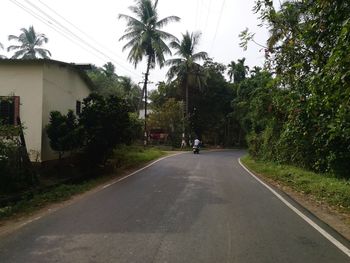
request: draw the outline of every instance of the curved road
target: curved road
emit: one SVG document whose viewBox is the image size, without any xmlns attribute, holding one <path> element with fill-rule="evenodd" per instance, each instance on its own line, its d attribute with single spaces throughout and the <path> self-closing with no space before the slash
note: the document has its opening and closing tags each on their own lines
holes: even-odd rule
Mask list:
<svg viewBox="0 0 350 263">
<path fill-rule="evenodd" d="M 29 224 L 6 236 L 0 237 L 0 263 L 17 262 L 29 263 L 50 262 L 99 262 L 103 263 L 136 262 L 145 263 L 152 262 L 163 263 L 180 262 L 217 263 L 228 262 L 247 263 L 298 262 L 337 263 L 350 262 L 350 258 L 331 243 L 284 204 L 265 187 L 251 176 L 239 165 L 237 158 L 242 155 L 243 151 L 223 151 L 219 152 L 202 152 L 199 156 L 188 153 L 167 158 L 122 181 L 86 197 L 70 205 Z M 348 240 L 339 240 L 348 247 Z"/>
</svg>

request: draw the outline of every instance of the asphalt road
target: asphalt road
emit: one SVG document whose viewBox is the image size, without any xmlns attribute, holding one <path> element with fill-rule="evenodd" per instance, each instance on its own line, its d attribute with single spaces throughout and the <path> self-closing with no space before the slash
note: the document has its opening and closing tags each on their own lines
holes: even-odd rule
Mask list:
<svg viewBox="0 0 350 263">
<path fill-rule="evenodd" d="M 267 262 L 337 263 L 350 262 L 350 258 L 325 238 L 278 199 L 272 193 L 239 166 L 237 159 L 244 152 L 238 151 L 225 151 L 221 152 L 202 152 L 199 156 L 188 153 L 171 157 L 161 161 L 133 176 L 84 198 L 68 206 L 28 224 L 9 235 L 0 237 L 0 263 L 15 262 L 35 263 L 46 262 L 99 262 L 103 263 L 136 262 L 144 263 L 151 262 L 168 263 L 175 262 L 184 263 L 189 262 L 212 263 L 233 262 L 242 263 Z"/>
</svg>

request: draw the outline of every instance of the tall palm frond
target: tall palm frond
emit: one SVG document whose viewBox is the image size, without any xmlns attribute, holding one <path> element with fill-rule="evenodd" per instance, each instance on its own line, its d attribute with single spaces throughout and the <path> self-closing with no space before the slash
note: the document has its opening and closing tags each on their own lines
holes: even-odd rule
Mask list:
<svg viewBox="0 0 350 263">
<path fill-rule="evenodd" d="M 181 42 L 177 41 L 170 42 L 170 46 L 176 51 L 175 54 L 180 58 L 170 59 L 166 61 L 166 65 L 170 66 L 170 67 L 167 73 L 168 81 L 170 81 L 175 78 L 176 78 L 185 91 L 186 109 L 186 116 L 188 116 L 188 103 L 189 105 L 188 91 L 189 87 L 195 87 L 202 88 L 205 81 L 205 75 L 201 66 L 197 62 L 201 60 L 205 60 L 208 56 L 206 52 L 202 52 L 194 53 L 198 45 L 201 34 L 200 32 L 189 33 L 188 31 L 184 34 L 182 34 L 182 38 Z"/>
<path fill-rule="evenodd" d="M 12 58 L 33 59 L 37 58 L 37 56 L 44 58 L 49 58 L 51 55 L 50 51 L 46 49 L 40 48 L 43 44 L 48 42 L 48 38 L 44 34 L 36 33 L 33 26 L 30 26 L 28 29 L 24 28 L 20 29 L 22 33 L 18 36 L 13 35 L 9 35 L 7 39 L 11 41 L 14 40 L 20 43 L 20 45 L 12 45 L 7 48 L 7 51 L 16 51 L 12 57 Z"/>
<path fill-rule="evenodd" d="M 135 17 L 123 14 L 119 14 L 118 18 L 126 21 L 126 25 L 125 34 L 118 40 L 127 40 L 128 42 L 124 45 L 123 50 L 130 49 L 128 56 L 128 60 L 136 67 L 139 62 L 141 62 L 144 57 L 147 57 L 147 63 L 145 77 L 142 92 L 142 98 L 145 94 L 145 125 L 144 130 L 147 134 L 146 122 L 147 116 L 147 86 L 150 69 L 153 69 L 158 62 L 159 67 L 163 67 L 165 60 L 165 55 L 171 55 L 171 51 L 165 41 L 175 41 L 178 39 L 171 34 L 161 30 L 165 26 L 169 23 L 178 21 L 181 19 L 176 16 L 169 16 L 163 19 L 159 19 L 157 7 L 158 3 L 158 0 L 153 1 L 151 0 L 136 0 L 134 6 L 130 6 L 129 9 L 135 16 Z M 146 135 L 145 142 L 148 140 Z"/>
<path fill-rule="evenodd" d="M 128 8 L 135 14 L 136 18 L 123 14 L 119 14 L 118 19 L 124 19 L 127 23 L 127 27 L 123 36 L 118 40 L 128 40 L 128 42 L 124 45 L 123 50 L 130 49 L 128 56 L 128 60 L 136 66 L 144 57 L 148 57 L 150 65 L 150 68 L 154 68 L 157 62 L 161 68 L 164 65 L 165 55 L 171 55 L 171 51 L 165 42 L 169 40 L 171 41 L 176 40 L 176 37 L 168 33 L 160 30 L 170 22 L 180 21 L 180 18 L 176 16 L 170 16 L 159 20 L 157 8 L 158 1 L 153 2 L 150 0 L 137 0 L 135 5 Z"/>
</svg>

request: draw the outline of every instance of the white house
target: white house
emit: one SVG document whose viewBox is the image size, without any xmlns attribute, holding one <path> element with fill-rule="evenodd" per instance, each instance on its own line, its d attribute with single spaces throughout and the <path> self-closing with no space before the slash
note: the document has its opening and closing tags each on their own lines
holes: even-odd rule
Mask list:
<svg viewBox="0 0 350 263">
<path fill-rule="evenodd" d="M 70 108 L 76 113 L 80 111 L 82 100 L 90 94 L 92 86 L 92 82 L 82 69 L 88 65 L 81 65 L 71 64 L 53 60 L 40 59 L 34 60 L 23 60 L 5 59 L 0 61 L 0 112 L 2 119 L 6 118 L 10 124 L 16 124 L 17 115 L 25 128 L 24 133 L 28 152 L 31 160 L 39 162 L 57 159 L 59 155 L 50 148 L 48 139 L 45 128 L 49 121 L 49 116 L 51 111 L 59 111 L 65 115 Z M 15 102 L 13 103 L 8 103 L 9 100 Z"/>
</svg>

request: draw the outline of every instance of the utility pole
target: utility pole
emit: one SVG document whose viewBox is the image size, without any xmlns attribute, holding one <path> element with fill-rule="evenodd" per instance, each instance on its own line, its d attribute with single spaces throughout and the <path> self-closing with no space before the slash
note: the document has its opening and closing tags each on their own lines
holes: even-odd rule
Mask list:
<svg viewBox="0 0 350 263">
<path fill-rule="evenodd" d="M 143 73 L 143 75 L 145 75 L 144 81 L 143 82 L 139 82 L 139 84 L 141 83 L 145 84 L 143 86 L 143 94 L 142 94 L 144 97 L 144 146 L 147 146 L 148 141 L 147 126 L 147 84 L 149 84 L 154 83 L 149 81 L 148 80 L 149 73 Z"/>
</svg>

